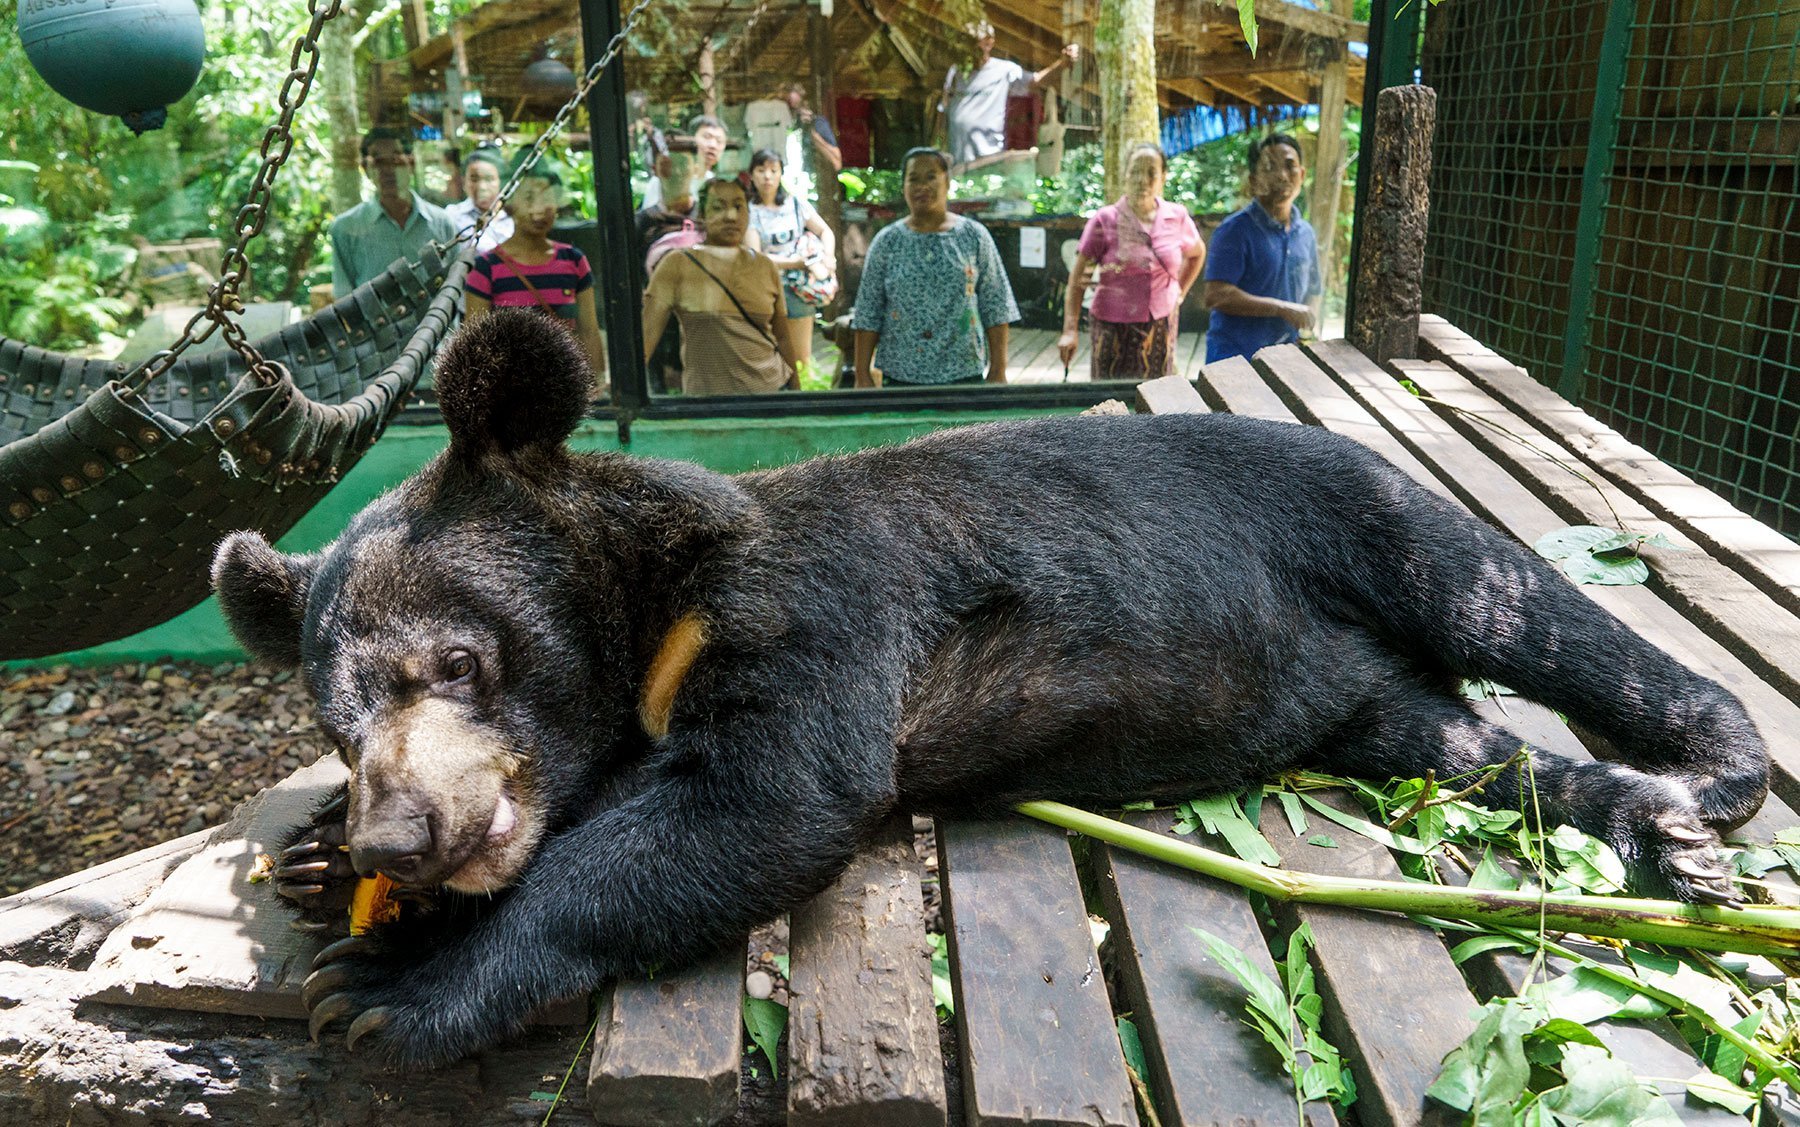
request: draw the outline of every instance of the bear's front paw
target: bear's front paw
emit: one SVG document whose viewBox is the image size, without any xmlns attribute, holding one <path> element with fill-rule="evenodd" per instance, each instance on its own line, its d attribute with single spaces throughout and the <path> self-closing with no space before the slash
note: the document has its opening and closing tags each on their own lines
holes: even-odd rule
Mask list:
<svg viewBox="0 0 1800 1127">
<path fill-rule="evenodd" d="M 298 931 L 344 934 L 348 926 L 347 912 L 358 880 L 349 860 L 346 823 L 347 792 L 340 790 L 336 796 L 321 807 L 282 852 L 273 876 L 274 892 L 293 903 L 299 914 L 291 925 Z"/>
<path fill-rule="evenodd" d="M 352 1051 L 362 1048 L 401 1065 L 432 1067 L 456 1060 L 494 1037 L 479 1018 L 481 1008 L 455 991 L 456 971 L 395 954 L 372 936 L 355 936 L 332 943 L 318 954 L 300 995 L 309 1013 L 309 1032 L 315 1043 L 335 1022 L 346 1021 L 345 1046 Z"/>
</svg>

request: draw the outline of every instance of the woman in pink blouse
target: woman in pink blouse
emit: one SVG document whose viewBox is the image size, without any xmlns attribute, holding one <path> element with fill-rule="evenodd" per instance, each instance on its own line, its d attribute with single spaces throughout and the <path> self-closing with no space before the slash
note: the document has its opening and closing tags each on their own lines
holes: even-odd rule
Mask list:
<svg viewBox="0 0 1800 1127">
<path fill-rule="evenodd" d="M 1167 162 L 1159 146 L 1142 143 L 1127 154 L 1125 197 L 1098 210 L 1086 224 L 1066 296 L 1064 326 L 1058 350 L 1065 367 L 1077 352 L 1083 297 L 1090 283 L 1096 286 L 1090 317 L 1093 340 L 1090 371 L 1093 380 L 1138 380 L 1160 377 L 1172 371 L 1179 307 L 1202 270 L 1205 248 L 1186 208 L 1161 199 Z"/>
</svg>

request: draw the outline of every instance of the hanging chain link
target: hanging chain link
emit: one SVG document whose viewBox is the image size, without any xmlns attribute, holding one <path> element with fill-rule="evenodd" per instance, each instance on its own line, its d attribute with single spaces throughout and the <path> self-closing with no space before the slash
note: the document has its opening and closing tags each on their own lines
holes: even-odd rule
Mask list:
<svg viewBox="0 0 1800 1127">
<path fill-rule="evenodd" d="M 325 23 L 339 14 L 342 0 L 330 0 L 322 8 L 320 0 L 309 0 L 310 24 L 292 48 L 288 73 L 278 94 L 279 116 L 264 134 L 260 149 L 261 163 L 251 188 L 234 221 L 235 242 L 223 260 L 220 278 L 211 289 L 206 306 L 192 317 L 170 348 L 154 353 L 123 381 L 134 390 L 141 389 L 171 368 L 184 351 L 219 331 L 264 386 L 279 382 L 282 371 L 251 346 L 235 316 L 244 312 L 239 290 L 249 271 L 246 247 L 262 230 L 268 218 L 271 191 L 278 169 L 288 158 L 294 144 L 291 129 L 294 116 L 309 94 L 320 56 L 317 40 Z M 195 332 L 203 320 L 207 326 Z"/>
<path fill-rule="evenodd" d="M 649 8 L 653 0 L 637 0 L 617 34 L 611 39 L 600 58 L 587 68 L 576 89 L 532 147 L 522 158 L 493 203 L 479 215 L 473 227 L 461 233 L 448 245 L 433 243 L 441 252 L 464 242 L 473 242 L 497 216 L 522 181 L 542 157 L 550 142 L 562 131 L 568 120 L 586 99 L 591 89 L 622 48 L 640 16 Z"/>
</svg>

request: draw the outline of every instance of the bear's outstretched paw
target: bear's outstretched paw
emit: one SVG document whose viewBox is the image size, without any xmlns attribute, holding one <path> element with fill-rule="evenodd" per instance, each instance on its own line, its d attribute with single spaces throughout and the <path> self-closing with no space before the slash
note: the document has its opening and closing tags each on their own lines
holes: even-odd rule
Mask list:
<svg viewBox="0 0 1800 1127">
<path fill-rule="evenodd" d="M 1725 905 L 1741 903 L 1743 898 L 1734 883 L 1718 835 L 1690 812 L 1666 811 L 1651 819 L 1641 832 L 1639 862 L 1643 868 L 1654 870 L 1656 876 L 1676 898 L 1684 901 Z"/>
</svg>

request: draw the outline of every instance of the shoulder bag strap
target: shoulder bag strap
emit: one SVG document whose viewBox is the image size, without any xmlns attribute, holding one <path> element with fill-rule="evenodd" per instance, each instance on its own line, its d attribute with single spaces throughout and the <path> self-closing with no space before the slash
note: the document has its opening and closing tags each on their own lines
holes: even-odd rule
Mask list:
<svg viewBox="0 0 1800 1127">
<path fill-rule="evenodd" d="M 779 352 L 772 334 L 767 327 L 755 320 L 749 315 L 731 289 L 710 270 L 691 249 L 682 254 L 708 277 L 723 291 L 742 318 L 759 332 Z"/>
</svg>

